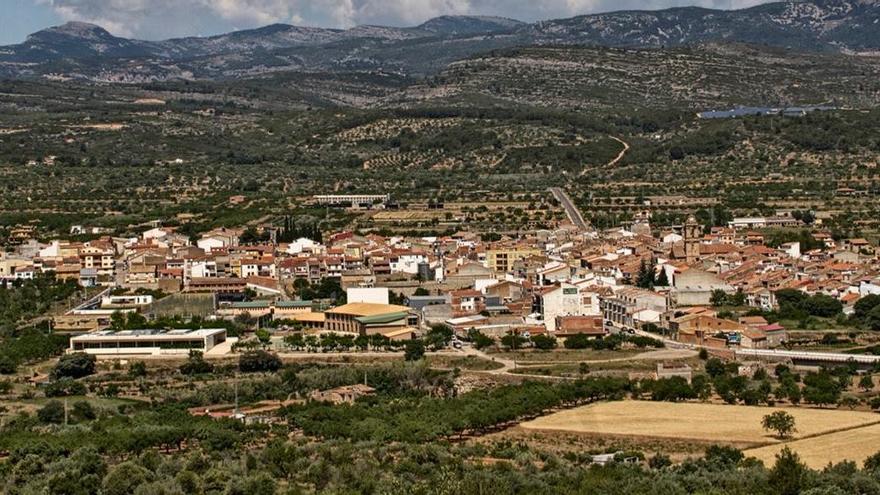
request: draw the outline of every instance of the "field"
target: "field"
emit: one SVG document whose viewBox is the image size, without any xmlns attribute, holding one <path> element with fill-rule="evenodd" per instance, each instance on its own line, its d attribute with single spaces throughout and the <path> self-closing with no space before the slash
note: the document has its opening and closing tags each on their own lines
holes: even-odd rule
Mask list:
<svg viewBox="0 0 880 495">
<path fill-rule="evenodd" d="M 785 410 L 795 417 L 798 431 L 795 435 L 795 439 L 820 435 L 880 423 L 880 416 L 870 413 L 847 411 L 798 408 L 779 408 L 734 406 L 710 404 L 626 401 L 595 404 L 553 414 L 522 424 L 524 429 L 560 431 L 595 434 L 681 439 L 711 443 L 728 443 L 746 447 L 780 443 L 772 435 L 761 428 L 762 417 L 776 410 Z"/>
<path fill-rule="evenodd" d="M 838 462 L 844 460 L 855 461 L 860 467 L 866 458 L 876 453 L 880 448 L 877 441 L 880 436 L 880 425 L 874 425 L 806 438 L 786 443 L 790 448 L 799 454 L 801 458 L 810 468 L 817 469 L 825 468 L 829 461 Z M 784 447 L 781 443 L 745 451 L 746 455 L 758 458 L 768 465 L 772 464 L 776 454 Z"/>
</svg>

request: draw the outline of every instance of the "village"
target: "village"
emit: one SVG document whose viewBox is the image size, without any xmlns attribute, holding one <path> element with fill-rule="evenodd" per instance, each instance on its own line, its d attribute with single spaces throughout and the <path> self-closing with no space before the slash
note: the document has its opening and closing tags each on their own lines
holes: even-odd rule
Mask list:
<svg viewBox="0 0 880 495">
<path fill-rule="evenodd" d="M 222 319 L 248 322 L 247 329 L 266 328 L 283 335 L 293 332 L 306 335 L 375 336 L 400 343 L 421 337 L 434 325 L 448 326 L 465 345 L 476 331 L 499 342 L 513 334 L 527 348 L 539 335 L 563 341 L 573 336 L 599 338 L 614 334 L 639 334 L 665 340 L 679 347 L 734 353 L 758 350 L 825 350 L 831 337 L 812 338 L 807 330 L 838 329 L 863 297 L 880 294 L 880 271 L 873 247 L 864 239 L 836 239 L 815 227 L 810 234 L 819 248 L 804 251 L 798 241 L 768 248 L 761 228 L 774 225 L 800 228 L 795 218 L 736 218 L 726 227 L 705 228 L 691 216 L 684 225 L 654 228 L 647 212 L 625 227 L 599 231 L 562 220 L 554 230 L 539 230 L 525 236 L 484 241 L 479 233 L 461 232 L 451 236 L 411 238 L 329 231 L 287 242 L 275 242 L 278 226 L 260 225 L 257 232 L 268 242 L 242 243 L 245 228 L 227 227 L 204 233 L 194 242 L 170 228 L 156 226 L 133 238 L 100 237 L 83 243 L 56 239 L 45 244 L 23 235 L 12 251 L 0 254 L 0 279 L 5 285 L 47 273 L 91 289 L 95 296 L 53 318 L 53 331 L 72 335 L 71 348 L 100 356 L 185 354 L 188 345 L 158 342 L 187 340 L 159 331 L 137 333 L 114 324 L 114 315 L 137 313 L 146 321 L 163 317 L 203 317 L 201 325 Z M 779 292 L 820 298 L 823 319 L 812 318 L 804 329 L 787 328 L 788 320 L 768 321 L 764 313 L 780 310 Z M 224 331 L 211 338 L 197 337 L 197 348 L 213 356 L 233 350 Z M 386 196 L 341 198 L 350 205 Z"/>
</svg>

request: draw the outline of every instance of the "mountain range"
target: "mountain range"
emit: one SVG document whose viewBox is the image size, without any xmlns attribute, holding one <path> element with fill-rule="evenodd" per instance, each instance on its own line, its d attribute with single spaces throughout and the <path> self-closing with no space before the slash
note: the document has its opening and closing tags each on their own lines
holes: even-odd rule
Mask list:
<svg viewBox="0 0 880 495">
<path fill-rule="evenodd" d="M 96 25 L 74 22 L 32 33 L 22 44 L 0 47 L 0 76 L 10 78 L 35 77 L 74 78 L 111 82 L 139 82 L 175 79 L 216 79 L 250 77 L 285 71 L 332 72 L 382 72 L 408 76 L 433 75 L 454 62 L 497 49 L 534 45 L 595 45 L 619 47 L 660 47 L 719 42 L 735 42 L 782 47 L 800 51 L 867 53 L 880 51 L 880 0 L 812 0 L 772 3 L 746 9 L 726 11 L 691 7 L 651 11 L 623 11 L 528 23 L 497 17 L 469 16 L 442 16 L 411 28 L 360 26 L 345 30 L 275 24 L 256 29 L 238 31 L 217 36 L 148 41 L 120 38 Z"/>
</svg>

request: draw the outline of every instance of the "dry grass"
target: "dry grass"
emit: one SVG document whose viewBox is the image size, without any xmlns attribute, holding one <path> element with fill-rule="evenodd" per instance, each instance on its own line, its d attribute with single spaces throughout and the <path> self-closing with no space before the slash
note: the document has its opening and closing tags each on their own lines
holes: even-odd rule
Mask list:
<svg viewBox="0 0 880 495">
<path fill-rule="evenodd" d="M 860 465 L 869 457 L 880 450 L 877 439 L 880 439 L 880 423 L 874 425 L 792 441 L 784 444 L 777 444 L 744 451 L 746 455 L 756 457 L 770 467 L 774 464 L 776 454 L 786 445 L 796 452 L 809 467 L 816 469 L 821 469 L 831 462 L 835 463 L 846 460 L 853 461 Z"/>
<path fill-rule="evenodd" d="M 863 412 L 798 408 L 779 408 L 736 406 L 712 404 L 624 401 L 595 404 L 553 414 L 522 424 L 527 429 L 577 432 L 612 435 L 683 439 L 754 446 L 780 442 L 760 427 L 763 416 L 778 410 L 784 410 L 792 414 L 795 418 L 798 431 L 794 438 L 806 437 L 876 423 L 880 418 L 876 414 Z"/>
</svg>

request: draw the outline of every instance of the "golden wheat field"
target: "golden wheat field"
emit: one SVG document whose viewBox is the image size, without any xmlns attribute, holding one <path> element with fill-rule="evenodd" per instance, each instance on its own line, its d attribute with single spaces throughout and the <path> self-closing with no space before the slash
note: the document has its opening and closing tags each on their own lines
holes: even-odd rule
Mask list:
<svg viewBox="0 0 880 495">
<path fill-rule="evenodd" d="M 794 439 L 860 427 L 880 422 L 880 415 L 866 412 L 797 408 L 754 407 L 713 404 L 634 401 L 620 401 L 598 403 L 552 414 L 521 424 L 525 429 L 560 431 L 595 434 L 685 439 L 709 442 L 729 443 L 758 446 L 780 442 L 761 427 L 761 421 L 764 416 L 778 410 L 786 410 L 795 417 L 797 430 Z"/>
<path fill-rule="evenodd" d="M 856 462 L 860 467 L 866 458 L 880 451 L 880 424 L 868 426 L 792 441 L 785 444 L 777 444 L 744 451 L 746 455 L 760 459 L 768 466 L 774 464 L 776 455 L 786 444 L 799 455 L 804 462 L 811 468 L 818 469 L 825 467 L 829 462 L 835 463 L 846 460 Z"/>
</svg>

